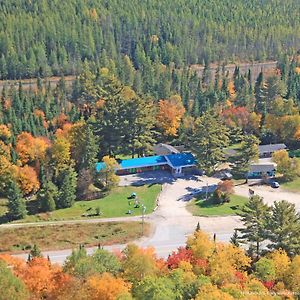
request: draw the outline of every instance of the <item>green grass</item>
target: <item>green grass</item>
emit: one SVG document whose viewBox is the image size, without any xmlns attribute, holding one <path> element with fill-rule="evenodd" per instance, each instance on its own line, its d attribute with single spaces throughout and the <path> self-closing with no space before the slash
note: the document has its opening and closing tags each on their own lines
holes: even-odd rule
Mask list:
<svg viewBox="0 0 300 300">
<path fill-rule="evenodd" d="M 297 177 L 296 179 L 290 182 L 281 183 L 281 187 L 286 190 L 292 192 L 300 192 L 300 177 Z"/>
<path fill-rule="evenodd" d="M 211 198 L 210 197 L 207 201 L 202 198 L 195 199 L 191 201 L 191 203 L 187 205 L 187 208 L 193 215 L 198 216 L 216 216 L 235 215 L 244 205 L 247 202 L 248 198 L 241 196 L 235 195 L 231 195 L 231 200 L 229 203 L 225 203 L 220 205 L 217 205 L 213 203 Z"/>
<path fill-rule="evenodd" d="M 295 157 L 300 158 L 300 149 L 295 149 L 297 150 L 290 150 L 288 151 L 290 156 L 293 157 Z"/>
<path fill-rule="evenodd" d="M 96 208 L 100 208 L 101 214 L 101 218 L 123 217 L 141 215 L 142 213 L 142 207 L 134 208 L 134 204 L 132 200 L 130 206 L 127 198 L 132 192 L 136 193 L 141 203 L 142 203 L 146 206 L 146 210 L 145 214 L 148 214 L 152 212 L 155 206 L 155 202 L 158 195 L 161 190 L 161 184 L 154 184 L 152 185 L 146 185 L 138 187 L 129 186 L 123 187 L 118 187 L 114 189 L 106 196 L 100 199 L 88 201 L 76 201 L 74 205 L 70 208 L 56 210 L 52 212 L 29 215 L 24 219 L 14 222 L 28 222 L 51 221 L 65 220 L 88 219 L 96 217 L 99 218 L 99 216 L 93 215 Z M 31 200 L 30 206 L 34 212 L 37 203 L 36 200 Z M 133 212 L 131 215 L 126 214 L 129 209 Z M 83 216 L 88 214 L 92 216 Z"/>
<path fill-rule="evenodd" d="M 5 214 L 7 211 L 7 199 L 0 198 L 0 216 L 6 215 Z"/>
<path fill-rule="evenodd" d="M 77 224 L 70 224 L 50 226 L 36 226 L 17 228 L 0 228 L 0 252 L 14 252 L 22 250 L 30 250 L 35 243 L 42 250 L 50 250 L 76 248 L 81 244 L 88 246 L 94 246 L 100 243 L 101 245 L 122 244 L 142 237 L 141 222 L 111 222 L 109 223 Z M 150 231 L 150 225 L 146 222 L 144 225 L 144 234 L 148 235 Z"/>
</svg>

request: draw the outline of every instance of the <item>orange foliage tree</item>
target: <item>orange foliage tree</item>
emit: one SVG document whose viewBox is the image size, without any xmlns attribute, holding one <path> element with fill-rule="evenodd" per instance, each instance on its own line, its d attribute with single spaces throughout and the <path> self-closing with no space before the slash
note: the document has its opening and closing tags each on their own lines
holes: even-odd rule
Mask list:
<svg viewBox="0 0 300 300">
<path fill-rule="evenodd" d="M 101 275 L 94 275 L 87 279 L 87 285 L 90 292 L 90 299 L 93 300 L 93 299 L 98 300 L 98 299 L 105 300 L 113 300 L 123 295 L 129 294 L 129 291 L 131 287 L 131 284 L 126 282 L 121 278 L 116 278 L 109 273 L 105 273 Z"/>
<path fill-rule="evenodd" d="M 33 137 L 30 133 L 26 132 L 22 132 L 17 138 L 16 149 L 16 151 L 19 156 L 22 163 L 23 164 L 44 160 L 45 158 L 46 150 L 50 147 L 50 143 L 48 139 L 44 137 Z"/>
<path fill-rule="evenodd" d="M 22 191 L 24 195 L 27 195 L 31 193 L 37 192 L 40 186 L 39 180 L 36 172 L 35 169 L 27 165 L 18 168 L 17 177 L 18 182 Z"/>
<path fill-rule="evenodd" d="M 56 295 L 68 285 L 72 278 L 67 274 L 62 272 L 62 268 L 57 265 L 52 265 L 47 259 L 43 258 L 35 258 L 27 263 L 20 259 L 15 258 L 8 255 L 1 255 L 0 259 L 4 260 L 12 269 L 16 276 L 20 278 L 24 282 L 28 289 L 32 294 L 31 299 L 55 299 L 55 297 L 52 298 L 52 296 Z"/>
<path fill-rule="evenodd" d="M 159 103 L 159 107 L 157 117 L 157 126 L 162 130 L 164 135 L 169 136 L 175 136 L 177 135 L 177 131 L 180 125 L 181 120 L 185 112 L 185 109 L 182 103 L 181 97 L 177 95 L 170 97 L 170 99 L 166 100 L 160 100 Z"/>
</svg>

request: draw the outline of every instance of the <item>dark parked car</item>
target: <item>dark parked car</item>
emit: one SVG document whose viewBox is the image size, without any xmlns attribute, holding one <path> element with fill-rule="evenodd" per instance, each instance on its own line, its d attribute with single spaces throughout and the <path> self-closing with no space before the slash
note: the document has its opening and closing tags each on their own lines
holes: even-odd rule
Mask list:
<svg viewBox="0 0 300 300">
<path fill-rule="evenodd" d="M 271 183 L 271 187 L 274 188 L 279 188 L 280 186 L 278 182 L 274 181 L 272 182 Z"/>
</svg>

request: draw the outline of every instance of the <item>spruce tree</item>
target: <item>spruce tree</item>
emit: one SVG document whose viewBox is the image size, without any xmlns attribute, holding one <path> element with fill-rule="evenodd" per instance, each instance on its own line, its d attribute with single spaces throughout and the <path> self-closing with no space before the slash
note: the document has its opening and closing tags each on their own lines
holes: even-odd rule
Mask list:
<svg viewBox="0 0 300 300">
<path fill-rule="evenodd" d="M 56 186 L 51 182 L 46 182 L 42 188 L 40 190 L 37 195 L 37 201 L 39 202 L 40 208 L 42 212 L 54 211 L 56 207 L 55 199 L 56 200 L 58 196 L 58 190 Z"/>
<path fill-rule="evenodd" d="M 27 213 L 26 207 L 25 200 L 23 197 L 22 193 L 15 180 L 10 180 L 8 184 L 7 194 L 8 202 L 8 217 L 12 220 L 24 219 Z"/>
<path fill-rule="evenodd" d="M 73 167 L 69 167 L 63 171 L 60 177 L 59 188 L 59 194 L 57 198 L 56 204 L 57 208 L 66 208 L 71 207 L 76 199 L 77 176 L 77 174 Z"/>
</svg>

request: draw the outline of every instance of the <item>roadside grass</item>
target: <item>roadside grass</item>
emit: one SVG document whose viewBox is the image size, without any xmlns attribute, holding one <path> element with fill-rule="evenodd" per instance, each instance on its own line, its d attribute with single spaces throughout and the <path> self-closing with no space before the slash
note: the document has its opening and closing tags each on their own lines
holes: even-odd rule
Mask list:
<svg viewBox="0 0 300 300">
<path fill-rule="evenodd" d="M 0 199 L 0 216 L 6 215 L 5 214 L 7 211 L 7 199 L 1 198 Z"/>
<path fill-rule="evenodd" d="M 217 216 L 236 215 L 237 212 L 245 205 L 248 200 L 248 198 L 234 194 L 230 196 L 230 201 L 231 202 L 218 205 L 214 204 L 211 197 L 206 201 L 203 197 L 200 197 L 196 199 L 193 199 L 187 206 L 187 208 L 193 215 L 198 216 Z"/>
<path fill-rule="evenodd" d="M 15 252 L 25 250 L 30 250 L 35 243 L 41 250 L 52 250 L 76 248 L 81 244 L 87 246 L 121 244 L 140 238 L 142 235 L 141 226 L 141 222 L 108 222 L 110 223 L 67 224 L 61 225 L 21 227 L 15 228 L 0 228 L 0 252 Z M 144 234 L 149 236 L 150 230 L 150 225 L 146 222 L 144 225 Z"/>
<path fill-rule="evenodd" d="M 290 182 L 287 182 L 281 183 L 281 187 L 286 190 L 292 192 L 298 192 L 299 194 L 300 190 L 300 177 L 297 177 L 297 178 Z"/>
<path fill-rule="evenodd" d="M 142 215 L 142 207 L 134 208 L 134 202 L 132 199 L 130 205 L 127 198 L 134 192 L 136 193 L 141 204 L 143 203 L 146 207 L 145 215 L 152 212 L 155 206 L 156 199 L 161 190 L 161 184 L 151 184 L 137 187 L 131 186 L 121 187 L 117 187 L 111 191 L 108 195 L 100 199 L 85 201 L 76 201 L 74 205 L 70 208 L 61 209 L 46 213 L 36 213 L 38 204 L 36 200 L 32 200 L 27 203 L 27 205 L 33 213 L 28 215 L 25 219 L 16 221 L 14 223 L 49 221 L 69 220 L 84 219 L 121 217 Z M 98 208 L 101 212 L 100 216 L 95 213 Z M 5 204 L 2 208 L 3 214 L 5 211 Z M 132 214 L 127 214 L 128 210 L 132 210 Z"/>
</svg>

